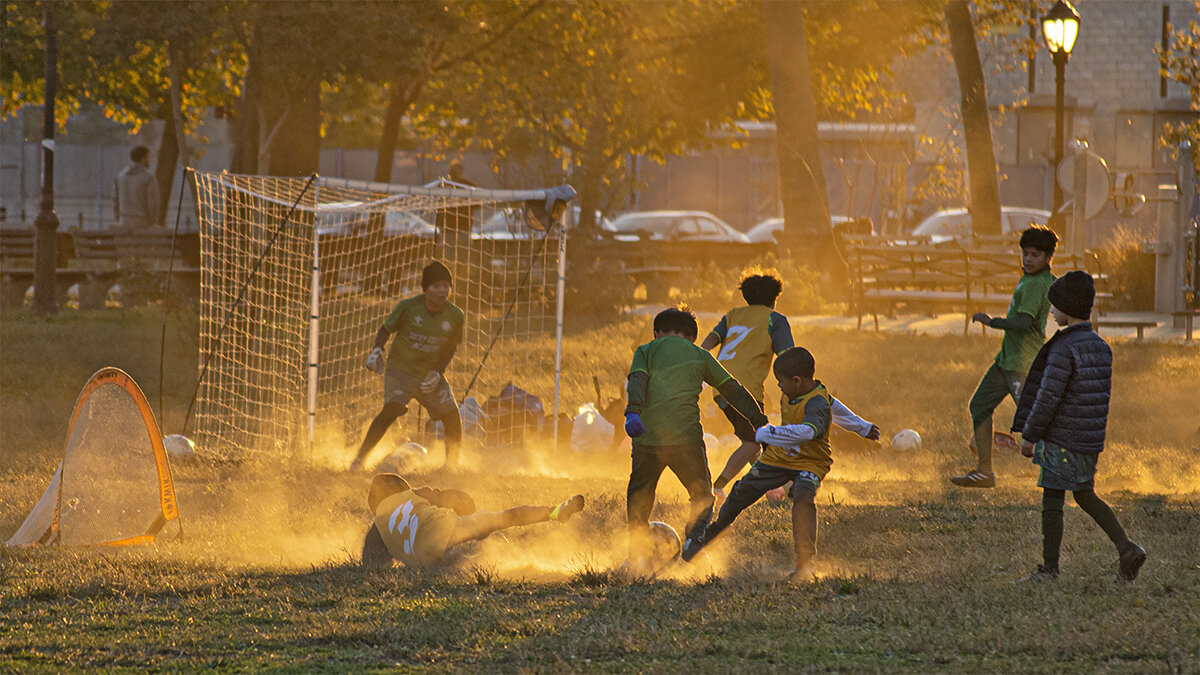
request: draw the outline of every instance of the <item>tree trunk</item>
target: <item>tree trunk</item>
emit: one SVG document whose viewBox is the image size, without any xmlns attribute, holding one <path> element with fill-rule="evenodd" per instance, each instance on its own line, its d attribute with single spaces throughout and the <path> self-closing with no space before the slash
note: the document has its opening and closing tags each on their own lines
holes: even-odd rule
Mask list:
<svg viewBox="0 0 1200 675">
<path fill-rule="evenodd" d="M 165 226 L 167 222 L 167 215 L 169 210 L 176 167 L 179 159 L 178 138 L 176 131 L 176 120 L 169 110 L 159 109 L 165 124 L 156 155 L 155 177 L 160 197 L 157 221 Z"/>
<path fill-rule="evenodd" d="M 950 0 L 946 7 L 946 19 L 952 55 L 957 73 L 961 94 L 960 107 L 965 139 L 969 185 L 969 206 L 973 233 L 996 235 L 1002 234 L 997 169 L 987 106 L 987 92 L 968 0 Z"/>
<path fill-rule="evenodd" d="M 770 64 L 769 70 L 775 114 L 778 163 L 785 224 L 781 242 L 804 262 L 822 273 L 824 291 L 839 297 L 845 292 L 847 280 L 846 264 L 835 241 L 831 223 L 817 128 L 817 114 L 811 79 L 802 3 L 788 0 L 763 0 L 762 7 Z"/>
<path fill-rule="evenodd" d="M 267 159 L 265 168 L 267 175 L 280 176 L 308 176 L 318 171 L 319 161 L 320 110 L 319 106 L 320 82 L 315 78 L 307 78 L 304 82 L 285 88 L 278 86 L 271 88 L 270 100 L 286 102 L 281 112 L 279 106 L 265 106 L 269 110 L 279 114 L 268 114 L 267 122 L 270 127 L 269 138 L 264 141 L 260 139 L 260 156 L 265 150 Z"/>
<path fill-rule="evenodd" d="M 247 48 L 247 70 L 243 85 L 242 95 L 233 122 L 235 137 L 230 169 L 234 174 L 258 174 L 259 108 L 258 45 L 260 41 L 257 27 L 254 36 Z"/>
<path fill-rule="evenodd" d="M 377 157 L 377 163 L 375 171 L 375 182 L 390 183 L 394 163 L 397 140 L 403 115 L 411 106 L 421 86 L 410 74 L 406 77 L 398 77 L 392 80 Z"/>
</svg>

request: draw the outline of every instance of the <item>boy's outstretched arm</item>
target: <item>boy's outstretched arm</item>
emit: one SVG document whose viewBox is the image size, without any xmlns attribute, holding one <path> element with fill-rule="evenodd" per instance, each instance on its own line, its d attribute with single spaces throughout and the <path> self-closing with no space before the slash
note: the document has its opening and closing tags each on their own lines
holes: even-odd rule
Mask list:
<svg viewBox="0 0 1200 675">
<path fill-rule="evenodd" d="M 768 423 L 768 419 L 753 396 L 734 378 L 729 378 L 716 388 L 723 398 L 733 406 L 735 410 L 750 422 L 754 428 L 759 428 Z"/>
<path fill-rule="evenodd" d="M 756 441 L 784 448 L 794 448 L 828 432 L 831 416 L 831 405 L 823 398 L 815 397 L 805 405 L 805 414 L 802 422 L 798 424 L 774 425 L 766 425 L 758 429 L 756 433 Z"/>
<path fill-rule="evenodd" d="M 878 440 L 880 436 L 880 430 L 878 426 L 860 417 L 837 398 L 832 398 L 831 411 L 833 424 L 870 440 Z"/>
<path fill-rule="evenodd" d="M 984 325 L 995 329 L 1008 331 L 1012 330 L 1021 331 L 1028 330 L 1033 324 L 1035 318 L 1031 315 L 1023 312 L 1019 313 L 1011 319 L 1007 319 L 1003 317 L 992 317 L 982 312 L 978 312 L 972 316 L 972 321 L 978 322 Z"/>
</svg>

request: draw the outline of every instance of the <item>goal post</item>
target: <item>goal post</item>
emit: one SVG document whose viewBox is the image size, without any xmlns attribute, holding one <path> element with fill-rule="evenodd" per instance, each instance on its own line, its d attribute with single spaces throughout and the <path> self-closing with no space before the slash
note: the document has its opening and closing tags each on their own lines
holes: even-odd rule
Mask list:
<svg viewBox="0 0 1200 675">
<path fill-rule="evenodd" d="M 526 190 L 407 186 L 320 177 L 273 177 L 194 172 L 198 196 L 201 250 L 200 352 L 202 371 L 196 398 L 193 432 L 198 443 L 226 454 L 267 453 L 312 459 L 314 451 L 348 462 L 383 400 L 381 379 L 363 366 L 378 327 L 399 300 L 421 293 L 420 272 L 431 259 L 442 260 L 455 277 L 451 300 L 465 311 L 464 338 L 446 374 L 464 411 L 464 448 L 525 443 L 531 435 L 552 438 L 558 411 L 558 366 L 561 362 L 562 258 L 566 234 L 551 213 L 575 193 L 568 187 Z M 395 436 L 428 441 L 436 431 L 410 404 L 410 413 L 397 422 Z M 515 413 L 501 395 L 515 387 L 547 403 L 540 414 Z"/>
</svg>

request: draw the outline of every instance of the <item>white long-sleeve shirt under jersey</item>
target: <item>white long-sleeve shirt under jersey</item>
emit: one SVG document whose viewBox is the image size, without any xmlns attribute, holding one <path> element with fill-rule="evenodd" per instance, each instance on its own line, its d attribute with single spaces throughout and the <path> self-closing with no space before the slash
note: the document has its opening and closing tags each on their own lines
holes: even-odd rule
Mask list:
<svg viewBox="0 0 1200 675">
<path fill-rule="evenodd" d="M 814 438 L 815 430 L 809 424 L 787 424 L 785 425 L 765 425 L 757 430 L 755 438 L 757 442 L 770 444 L 779 447 L 795 447 Z M 846 430 L 866 438 L 873 425 L 856 414 L 835 397 L 831 397 L 831 415 L 832 423 Z"/>
</svg>

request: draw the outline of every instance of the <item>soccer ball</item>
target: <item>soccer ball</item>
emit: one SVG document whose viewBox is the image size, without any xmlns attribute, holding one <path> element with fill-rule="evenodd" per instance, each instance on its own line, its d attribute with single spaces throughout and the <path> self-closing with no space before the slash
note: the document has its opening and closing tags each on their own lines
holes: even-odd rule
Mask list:
<svg viewBox="0 0 1200 675">
<path fill-rule="evenodd" d="M 409 441 L 399 446 L 374 469 L 380 472 L 401 473 L 401 474 L 419 470 L 429 461 L 427 448 L 418 443 Z"/>
<path fill-rule="evenodd" d="M 669 525 L 660 521 L 649 522 L 651 544 L 648 553 L 648 557 L 656 571 L 680 555 L 682 550 L 682 544 L 678 533 Z"/>
<path fill-rule="evenodd" d="M 194 455 L 195 449 L 194 442 L 182 434 L 175 434 L 164 437 L 163 441 L 164 447 L 168 455 L 174 459 L 190 458 Z"/>
<path fill-rule="evenodd" d="M 905 452 L 919 450 L 922 445 L 922 440 L 919 434 L 915 430 L 909 429 L 905 429 L 898 432 L 892 437 L 891 446 L 894 450 Z"/>
</svg>

